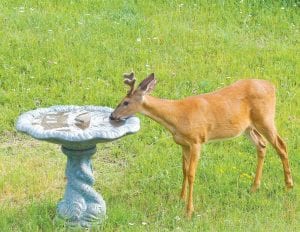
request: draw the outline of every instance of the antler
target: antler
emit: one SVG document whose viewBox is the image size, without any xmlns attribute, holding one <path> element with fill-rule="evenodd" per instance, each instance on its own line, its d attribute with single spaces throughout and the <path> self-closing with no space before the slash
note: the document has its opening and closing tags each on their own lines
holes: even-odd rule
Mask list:
<svg viewBox="0 0 300 232">
<path fill-rule="evenodd" d="M 134 76 L 134 72 L 129 73 L 131 74 L 125 74 L 123 75 L 124 79 L 124 83 L 130 86 L 130 90 L 129 90 L 127 95 L 131 95 L 133 93 L 134 89 L 134 85 L 136 80 Z"/>
</svg>

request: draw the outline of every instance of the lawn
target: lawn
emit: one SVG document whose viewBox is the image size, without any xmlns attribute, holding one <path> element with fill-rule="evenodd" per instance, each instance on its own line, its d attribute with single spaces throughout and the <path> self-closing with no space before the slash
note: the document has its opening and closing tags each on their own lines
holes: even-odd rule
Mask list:
<svg viewBox="0 0 300 232">
<path fill-rule="evenodd" d="M 256 168 L 256 151 L 246 138 L 242 137 L 228 141 L 207 144 L 203 148 L 196 178 L 194 192 L 195 214 L 190 221 L 184 217 L 184 203 L 179 200 L 182 179 L 181 162 L 181 149 L 173 141 L 170 134 L 161 126 L 142 115 L 138 115 L 141 120 L 141 129 L 138 133 L 110 143 L 100 144 L 93 158 L 94 172 L 96 179 L 95 188 L 102 193 L 107 205 L 107 218 L 103 226 L 92 231 L 296 231 L 300 231 L 300 84 L 300 5 L 293 1 L 249 0 L 233 1 L 133 1 L 58 0 L 48 1 L 24 0 L 10 0 L 0 2 L 0 231 L 66 231 L 65 227 L 54 220 L 56 205 L 63 195 L 66 181 L 64 177 L 66 157 L 61 154 L 59 146 L 38 141 L 16 132 L 15 125 L 16 119 L 20 113 L 40 107 L 65 104 L 76 105 L 97 105 L 115 107 L 127 91 L 122 79 L 122 73 L 134 70 L 139 81 L 153 71 L 158 80 L 153 96 L 164 98 L 177 99 L 218 89 L 239 79 L 254 77 L 272 81 L 277 86 L 277 114 L 276 123 L 280 134 L 287 144 L 295 186 L 292 191 L 286 193 L 280 159 L 270 146 L 267 152 L 261 188 L 255 195 L 249 192 Z"/>
</svg>

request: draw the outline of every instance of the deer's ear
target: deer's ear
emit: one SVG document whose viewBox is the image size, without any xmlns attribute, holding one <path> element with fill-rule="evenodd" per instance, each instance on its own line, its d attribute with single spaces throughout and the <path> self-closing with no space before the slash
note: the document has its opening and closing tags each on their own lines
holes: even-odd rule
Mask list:
<svg viewBox="0 0 300 232">
<path fill-rule="evenodd" d="M 138 87 L 138 90 L 141 91 L 143 95 L 148 94 L 150 94 L 153 90 L 156 84 L 156 80 L 154 74 L 155 73 L 151 73 L 148 77 L 141 82 Z"/>
</svg>

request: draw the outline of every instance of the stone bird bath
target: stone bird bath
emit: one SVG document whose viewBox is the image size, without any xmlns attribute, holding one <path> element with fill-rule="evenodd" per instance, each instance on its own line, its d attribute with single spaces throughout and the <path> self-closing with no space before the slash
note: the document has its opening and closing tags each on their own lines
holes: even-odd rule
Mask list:
<svg viewBox="0 0 300 232">
<path fill-rule="evenodd" d="M 57 210 L 57 217 L 65 220 L 68 225 L 73 226 L 90 227 L 95 224 L 101 224 L 106 214 L 106 205 L 101 195 L 96 192 L 93 187 L 95 181 L 91 161 L 91 157 L 96 151 L 96 144 L 111 141 L 119 138 L 128 134 L 137 132 L 141 126 L 138 117 L 131 117 L 124 121 L 120 122 L 113 122 L 109 120 L 109 116 L 113 109 L 107 107 L 89 106 L 54 106 L 47 108 L 42 108 L 27 112 L 23 114 L 18 118 L 16 126 L 17 130 L 25 133 L 39 140 L 43 140 L 61 145 L 62 151 L 67 157 L 66 173 L 67 181 L 66 189 L 63 199 L 58 203 Z"/>
</svg>

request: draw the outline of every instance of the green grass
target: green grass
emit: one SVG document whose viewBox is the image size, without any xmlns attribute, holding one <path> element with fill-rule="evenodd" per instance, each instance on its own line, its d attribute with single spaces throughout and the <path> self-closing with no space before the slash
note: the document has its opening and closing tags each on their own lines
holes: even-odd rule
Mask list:
<svg viewBox="0 0 300 232">
<path fill-rule="evenodd" d="M 270 80 L 277 86 L 277 128 L 288 145 L 295 186 L 294 190 L 288 193 L 284 190 L 283 171 L 279 158 L 272 149 L 268 149 L 261 188 L 257 194 L 249 194 L 249 189 L 254 175 L 256 162 L 255 148 L 244 138 L 209 144 L 204 147 L 197 174 L 194 193 L 195 215 L 190 221 L 184 218 L 184 204 L 178 199 L 182 180 L 180 148 L 173 142 L 169 133 L 156 123 L 141 115 L 141 132 L 111 143 L 99 145 L 93 160 L 96 179 L 95 188 L 102 193 L 107 204 L 107 219 L 100 230 L 111 231 L 300 231 L 300 191 L 298 185 L 300 181 L 300 59 L 299 34 L 300 11 L 296 1 L 213 1 L 124 1 L 57 1 L 12 0 L 0 2 L 0 231 L 65 231 L 65 227 L 54 220 L 57 203 L 63 195 L 65 182 L 64 173 L 66 159 L 61 153 L 58 146 L 33 140 L 27 136 L 16 133 L 14 127 L 17 116 L 21 113 L 35 108 L 61 104 L 115 106 L 128 89 L 122 84 L 122 73 L 134 70 L 140 81 L 151 72 L 155 72 L 158 82 L 153 95 L 165 98 L 179 99 L 189 95 L 209 92 L 242 78 L 255 77 Z"/>
</svg>

